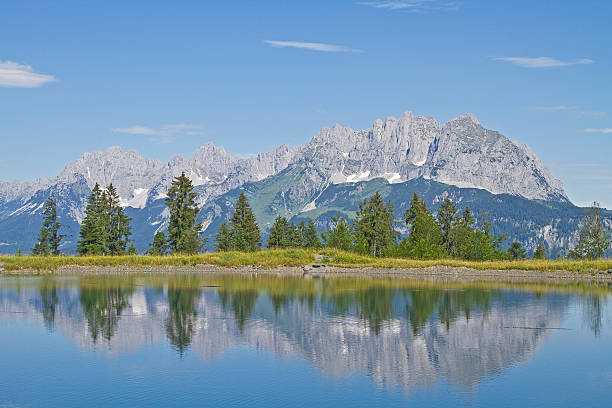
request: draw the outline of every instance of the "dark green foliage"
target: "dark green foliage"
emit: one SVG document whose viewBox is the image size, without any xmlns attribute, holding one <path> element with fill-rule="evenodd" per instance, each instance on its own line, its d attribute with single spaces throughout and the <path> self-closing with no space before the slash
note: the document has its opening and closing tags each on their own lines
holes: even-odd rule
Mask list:
<svg viewBox="0 0 612 408">
<path fill-rule="evenodd" d="M 310 219 L 303 232 L 304 237 L 304 244 L 306 248 L 321 248 L 322 244 L 318 233 L 313 219 Z"/>
<path fill-rule="evenodd" d="M 166 255 L 169 249 L 164 232 L 159 230 L 154 236 L 153 242 L 149 244 L 150 248 L 146 252 L 146 254 L 153 255 L 161 256 L 162 255 Z"/>
<path fill-rule="evenodd" d="M 456 218 L 454 238 L 456 241 L 456 246 L 451 255 L 458 258 L 475 261 L 496 260 L 506 258 L 506 253 L 499 248 L 501 243 L 506 237 L 497 237 L 490 232 L 490 225 L 487 220 L 485 215 L 482 215 L 483 221 L 482 225 L 478 227 L 469 207 L 466 207 L 463 213 Z"/>
<path fill-rule="evenodd" d="M 103 213 L 103 217 L 105 229 L 105 254 L 112 255 L 120 255 L 126 253 L 126 249 L 131 235 L 130 218 L 126 216 L 122 208 L 119 203 L 119 195 L 114 187 L 111 183 L 102 193 Z"/>
<path fill-rule="evenodd" d="M 295 248 L 301 248 L 303 245 L 302 235 L 299 227 L 293 223 L 289 223 L 287 230 L 287 235 L 288 247 Z"/>
<path fill-rule="evenodd" d="M 410 234 L 408 238 L 402 242 L 402 249 L 407 257 L 421 259 L 435 259 L 444 257 L 446 253 L 443 234 L 438 224 L 422 199 L 415 192 L 410 202 L 410 208 L 404 213 L 404 219 L 407 225 L 410 229 Z"/>
<path fill-rule="evenodd" d="M 259 228 L 252 210 L 243 192 L 241 193 L 236 203 L 234 213 L 229 224 L 231 228 L 230 232 L 232 248 L 239 251 L 255 251 L 259 249 L 261 245 L 261 237 Z"/>
<path fill-rule="evenodd" d="M 125 254 L 131 233 L 130 218 L 126 216 L 122 208 L 119 203 L 119 196 L 111 183 L 104 191 L 96 184 L 90 196 L 86 210 L 86 214 L 80 229 L 80 237 L 77 248 L 77 252 L 81 255 L 118 255 Z"/>
<path fill-rule="evenodd" d="M 396 245 L 396 233 L 393 228 L 393 206 L 390 201 L 386 205 L 378 191 L 368 200 L 367 198 L 362 201 L 356 214 L 355 225 L 358 251 L 367 254 L 374 256 L 383 256 Z"/>
<path fill-rule="evenodd" d="M 133 241 L 130 241 L 130 243 L 127 249 L 126 253 L 129 255 L 138 255 L 138 250 Z"/>
<path fill-rule="evenodd" d="M 223 222 L 220 227 L 217 233 L 216 237 L 216 241 L 215 250 L 218 251 L 229 251 L 233 249 L 231 234 L 227 222 Z"/>
<path fill-rule="evenodd" d="M 267 243 L 267 248 L 284 248 L 289 246 L 287 234 L 288 228 L 288 222 L 286 218 L 279 215 L 276 218 L 270 232 Z"/>
<path fill-rule="evenodd" d="M 580 259 L 600 259 L 606 251 L 610 248 L 612 244 L 609 231 L 604 224 L 602 218 L 602 212 L 598 202 L 594 202 L 587 215 L 582 221 L 580 230 L 578 232 L 578 243 L 569 253 L 569 258 Z"/>
<path fill-rule="evenodd" d="M 79 255 L 103 255 L 105 248 L 105 235 L 104 221 L 102 215 L 102 192 L 98 184 L 96 183 L 89 198 L 85 213 L 85 217 L 81 225 L 80 232 L 80 237 L 77 246 L 77 251 Z"/>
<path fill-rule="evenodd" d="M 354 228 L 349 223 L 345 217 L 339 216 L 335 216 L 330 223 L 328 231 L 322 233 L 322 235 L 325 247 L 340 249 L 348 251 L 354 250 L 355 238 Z"/>
<path fill-rule="evenodd" d="M 527 255 L 527 254 L 525 249 L 520 242 L 514 241 L 511 245 L 508 251 L 511 259 L 514 260 L 519 260 L 526 259 Z"/>
<path fill-rule="evenodd" d="M 196 194 L 193 190 L 194 188 L 191 181 L 184 172 L 178 177 L 174 178 L 171 188 L 168 192 L 165 202 L 170 210 L 170 215 L 167 240 L 172 253 L 181 253 L 194 254 L 200 251 L 204 243 L 200 237 L 200 233 L 202 226 L 197 220 L 198 207 L 195 202 Z"/>
<path fill-rule="evenodd" d="M 454 248 L 455 242 L 453 232 L 454 225 L 456 214 L 458 210 L 452 201 L 447 196 L 440 206 L 437 212 L 437 218 L 442 234 L 443 243 L 447 254 L 451 254 Z"/>
<path fill-rule="evenodd" d="M 42 213 L 44 217 L 43 223 L 38 236 L 38 241 L 32 249 L 32 254 L 45 256 L 50 255 L 58 256 L 60 253 L 59 247 L 62 239 L 68 235 L 59 234 L 59 230 L 63 225 L 57 221 L 57 208 L 55 199 L 53 197 L 49 197 L 44 206 Z"/>
<path fill-rule="evenodd" d="M 545 259 L 546 257 L 546 249 L 543 243 L 541 242 L 539 242 L 537 247 L 533 254 L 533 259 Z"/>
</svg>

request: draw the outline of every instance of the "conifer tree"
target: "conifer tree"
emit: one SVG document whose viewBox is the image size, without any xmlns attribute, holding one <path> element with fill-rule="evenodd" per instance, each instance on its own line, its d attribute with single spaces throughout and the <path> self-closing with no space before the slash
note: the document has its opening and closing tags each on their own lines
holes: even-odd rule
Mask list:
<svg viewBox="0 0 612 408">
<path fill-rule="evenodd" d="M 301 229 L 292 222 L 288 226 L 287 231 L 287 235 L 288 247 L 293 248 L 301 248 L 303 244 Z"/>
<path fill-rule="evenodd" d="M 520 242 L 516 241 L 513 241 L 509 249 L 509 254 L 512 260 L 518 260 L 525 259 L 527 255 L 525 249 Z"/>
<path fill-rule="evenodd" d="M 223 222 L 220 227 L 217 233 L 216 237 L 216 241 L 215 250 L 218 251 L 230 251 L 234 249 L 233 247 L 231 235 L 227 222 Z"/>
<path fill-rule="evenodd" d="M 288 244 L 287 234 L 288 226 L 288 221 L 286 218 L 279 215 L 276 218 L 271 228 L 267 243 L 267 248 L 285 248 Z"/>
<path fill-rule="evenodd" d="M 312 248 L 316 249 L 322 246 L 316 226 L 313 219 L 310 219 L 304 230 L 304 242 L 306 248 Z"/>
<path fill-rule="evenodd" d="M 170 215 L 167 240 L 172 253 L 186 253 L 191 254 L 198 253 L 201 249 L 204 243 L 200 237 L 201 224 L 197 222 L 197 218 L 198 208 L 195 202 L 196 194 L 193 190 L 192 181 L 182 172 L 181 176 L 175 177 L 169 190 L 165 201 L 170 210 Z"/>
<path fill-rule="evenodd" d="M 44 218 L 38 237 L 38 241 L 32 249 L 32 254 L 37 255 L 52 255 L 56 256 L 60 255 L 60 250 L 61 240 L 68 235 L 59 234 L 59 230 L 63 224 L 57 221 L 57 208 L 55 199 L 53 197 L 49 197 L 49 199 L 45 202 L 42 213 Z"/>
<path fill-rule="evenodd" d="M 437 212 L 437 219 L 442 233 L 443 241 L 447 255 L 451 255 L 455 244 L 455 240 L 453 232 L 455 219 L 457 211 L 457 208 L 447 196 L 440 206 Z"/>
<path fill-rule="evenodd" d="M 230 221 L 231 230 L 230 232 L 233 249 L 240 251 L 255 251 L 259 249 L 261 245 L 261 237 L 259 228 L 252 210 L 243 192 L 241 193 L 236 203 L 234 213 Z"/>
<path fill-rule="evenodd" d="M 105 250 L 105 228 L 102 213 L 102 192 L 98 184 L 96 183 L 89 198 L 85 213 L 85 217 L 81 225 L 80 232 L 80 237 L 77 244 L 77 252 L 81 255 L 103 255 Z"/>
<path fill-rule="evenodd" d="M 597 259 L 602 257 L 612 244 L 610 237 L 610 233 L 603 223 L 601 209 L 598 202 L 594 202 L 588 213 L 581 222 L 581 227 L 578 233 L 578 243 L 568 254 L 570 258 L 579 259 Z"/>
<path fill-rule="evenodd" d="M 146 252 L 147 254 L 159 256 L 164 255 L 168 252 L 168 246 L 165 235 L 163 231 L 158 231 L 154 236 L 153 242 L 149 244 L 150 248 Z"/>
<path fill-rule="evenodd" d="M 322 237 L 326 248 L 334 248 L 349 251 L 354 250 L 355 238 L 354 228 L 349 223 L 345 217 L 341 216 L 334 216 L 331 221 L 328 230 L 322 233 Z"/>
<path fill-rule="evenodd" d="M 111 255 L 120 255 L 126 253 L 126 248 L 129 242 L 129 238 L 131 234 L 130 219 L 124 212 L 119 202 L 119 196 L 115 188 L 111 183 L 102 194 L 103 208 L 103 217 L 105 228 L 105 253 Z"/>
<path fill-rule="evenodd" d="M 358 251 L 375 256 L 382 256 L 396 244 L 395 238 L 396 234 L 393 228 L 393 204 L 389 201 L 386 205 L 378 191 L 368 201 L 367 197 L 360 205 L 356 215 L 355 225 L 358 247 Z"/>
<path fill-rule="evenodd" d="M 446 253 L 443 240 L 443 234 L 439 226 L 423 200 L 415 192 L 410 202 L 410 208 L 404 213 L 404 219 L 407 225 L 410 229 L 410 235 L 403 244 L 407 255 L 412 258 L 427 259 L 435 259 L 443 257 Z"/>
<path fill-rule="evenodd" d="M 533 254 L 533 259 L 545 259 L 546 257 L 546 249 L 542 242 L 539 242 L 537 247 Z"/>
</svg>

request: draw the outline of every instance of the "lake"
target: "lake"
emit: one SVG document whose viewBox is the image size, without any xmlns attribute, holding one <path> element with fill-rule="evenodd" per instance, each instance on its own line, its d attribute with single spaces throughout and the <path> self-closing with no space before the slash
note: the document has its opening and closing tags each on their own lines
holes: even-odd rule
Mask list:
<svg viewBox="0 0 612 408">
<path fill-rule="evenodd" d="M 156 275 L 97 275 L 38 277 L 0 277 L 0 407 L 218 407 L 237 406 L 260 407 L 370 407 L 374 406 L 525 407 L 609 407 L 612 400 L 612 286 L 592 284 L 442 283 L 401 279 L 346 278 L 309 279 L 260 275 L 160 274 Z"/>
</svg>

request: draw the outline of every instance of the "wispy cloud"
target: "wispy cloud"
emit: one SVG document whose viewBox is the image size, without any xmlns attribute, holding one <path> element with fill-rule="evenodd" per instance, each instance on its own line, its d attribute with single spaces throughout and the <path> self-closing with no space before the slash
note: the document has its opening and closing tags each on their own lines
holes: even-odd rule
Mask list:
<svg viewBox="0 0 612 408">
<path fill-rule="evenodd" d="M 555 106 L 534 106 L 529 109 L 550 112 L 567 111 L 577 109 L 577 107 L 572 107 L 564 105 L 559 105 Z"/>
<path fill-rule="evenodd" d="M 23 65 L 9 61 L 0 61 L 0 87 L 17 88 L 36 88 L 50 82 L 56 82 L 56 79 L 51 75 L 36 73 L 31 66 Z"/>
<path fill-rule="evenodd" d="M 564 61 L 549 57 L 537 57 L 533 58 L 527 57 L 491 57 L 497 61 L 502 61 L 509 62 L 515 65 L 528 68 L 542 68 L 563 67 L 573 65 L 578 65 L 593 64 L 595 61 L 591 59 L 586 59 L 586 58 L 568 61 Z"/>
<path fill-rule="evenodd" d="M 273 47 L 280 48 L 292 48 L 303 49 L 322 52 L 326 52 L 363 53 L 363 50 L 355 49 L 343 46 L 330 44 L 320 43 L 307 42 L 287 41 L 282 41 L 264 40 L 264 44 L 265 43 Z"/>
<path fill-rule="evenodd" d="M 418 13 L 416 12 L 435 11 L 435 10 L 442 11 L 453 11 L 459 9 L 459 2 L 453 1 L 427 0 L 390 0 L 386 1 L 368 1 L 358 2 L 357 4 L 380 9 L 399 10 Z"/>
<path fill-rule="evenodd" d="M 120 128 L 112 128 L 111 131 L 115 133 L 119 133 L 133 135 L 151 136 L 150 140 L 159 143 L 171 143 L 175 141 L 178 136 L 186 135 L 189 136 L 200 135 L 203 133 L 202 128 L 196 125 L 188 124 L 169 124 L 157 128 L 141 126 L 139 125 Z"/>
<path fill-rule="evenodd" d="M 588 128 L 584 129 L 585 134 L 586 133 L 595 133 L 608 134 L 612 133 L 612 128 Z"/>
</svg>

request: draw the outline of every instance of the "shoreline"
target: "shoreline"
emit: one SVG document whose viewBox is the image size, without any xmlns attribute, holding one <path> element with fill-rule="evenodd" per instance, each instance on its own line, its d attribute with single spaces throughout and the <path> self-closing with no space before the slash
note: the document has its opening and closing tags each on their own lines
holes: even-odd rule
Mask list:
<svg viewBox="0 0 612 408">
<path fill-rule="evenodd" d="M 301 277 L 307 279 L 346 277 L 381 278 L 392 278 L 422 280 L 430 280 L 452 282 L 474 282 L 479 281 L 502 282 L 547 282 L 564 283 L 587 282 L 612 284 L 612 271 L 604 271 L 596 273 L 580 273 L 569 271 L 543 271 L 512 269 L 503 270 L 497 269 L 487 269 L 481 270 L 467 267 L 435 266 L 416 268 L 384 268 L 367 266 L 354 268 L 316 264 L 301 266 L 281 266 L 269 268 L 254 266 L 224 267 L 215 265 L 199 264 L 186 266 L 144 266 L 136 267 L 124 265 L 110 266 L 84 266 L 72 265 L 62 266 L 54 270 L 44 270 L 26 269 L 7 271 L 0 268 L 0 274 L 7 277 L 58 276 L 116 275 L 183 274 L 189 273 L 200 274 L 229 275 L 235 274 L 255 276 L 262 275 L 274 275 L 280 277 Z"/>
</svg>

